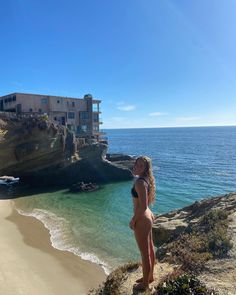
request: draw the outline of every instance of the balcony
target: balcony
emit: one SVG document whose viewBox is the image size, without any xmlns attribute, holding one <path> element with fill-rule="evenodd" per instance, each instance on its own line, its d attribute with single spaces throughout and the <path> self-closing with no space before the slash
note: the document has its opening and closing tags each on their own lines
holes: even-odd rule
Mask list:
<svg viewBox="0 0 236 295">
<path fill-rule="evenodd" d="M 98 124 L 103 124 L 103 122 L 102 118 L 98 118 L 100 119 L 93 119 L 93 123 Z"/>
</svg>

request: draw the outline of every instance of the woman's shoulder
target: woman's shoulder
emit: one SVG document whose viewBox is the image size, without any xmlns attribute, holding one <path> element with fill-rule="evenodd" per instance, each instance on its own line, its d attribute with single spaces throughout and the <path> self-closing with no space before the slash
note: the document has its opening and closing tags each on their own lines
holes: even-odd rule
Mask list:
<svg viewBox="0 0 236 295">
<path fill-rule="evenodd" d="M 149 184 L 149 181 L 147 177 L 138 177 L 137 180 L 138 181 L 144 182 L 148 184 Z"/>
<path fill-rule="evenodd" d="M 135 181 L 135 185 L 145 185 L 143 186 L 149 185 L 149 181 L 144 177 L 138 177 Z"/>
</svg>

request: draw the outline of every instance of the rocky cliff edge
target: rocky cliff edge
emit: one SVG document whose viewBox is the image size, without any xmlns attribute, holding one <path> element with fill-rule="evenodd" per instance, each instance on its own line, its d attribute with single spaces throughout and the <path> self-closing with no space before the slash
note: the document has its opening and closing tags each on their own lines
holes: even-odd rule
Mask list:
<svg viewBox="0 0 236 295">
<path fill-rule="evenodd" d="M 67 186 L 79 181 L 83 181 L 104 182 L 117 181 L 132 179 L 132 175 L 129 169 L 117 165 L 105 159 L 107 149 L 107 145 L 90 141 L 86 141 L 82 138 L 77 138 L 67 128 L 60 126 L 48 121 L 45 116 L 21 118 L 13 116 L 0 115 L 0 175 L 12 175 L 16 177 L 20 177 L 21 181 L 36 186 L 54 186 L 52 185 Z"/>
</svg>

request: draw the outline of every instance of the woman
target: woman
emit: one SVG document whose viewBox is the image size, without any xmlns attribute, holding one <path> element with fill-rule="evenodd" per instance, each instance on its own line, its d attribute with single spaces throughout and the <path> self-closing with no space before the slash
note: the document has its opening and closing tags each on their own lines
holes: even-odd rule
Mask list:
<svg viewBox="0 0 236 295">
<path fill-rule="evenodd" d="M 149 283 L 150 283 L 154 280 L 153 273 L 154 269 L 155 259 L 154 247 L 152 237 L 152 226 L 154 217 L 151 211 L 148 206 L 155 201 L 155 181 L 152 170 L 151 159 L 145 156 L 141 156 L 136 159 L 133 170 L 134 175 L 138 176 L 131 191 L 133 199 L 134 211 L 134 215 L 130 222 L 130 227 L 134 232 L 137 244 L 141 253 L 142 263 L 143 277 L 136 281 L 138 283 L 133 287 L 137 290 L 142 291 L 149 287 Z"/>
</svg>

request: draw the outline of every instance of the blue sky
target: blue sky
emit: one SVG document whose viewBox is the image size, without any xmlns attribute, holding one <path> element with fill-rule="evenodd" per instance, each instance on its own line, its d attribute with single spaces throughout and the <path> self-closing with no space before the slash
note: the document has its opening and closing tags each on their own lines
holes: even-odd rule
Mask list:
<svg viewBox="0 0 236 295">
<path fill-rule="evenodd" d="M 102 100 L 102 110 L 103 128 L 163 127 L 178 126 L 197 126 L 236 125 L 236 36 L 235 32 L 236 20 L 236 0 L 230 0 L 174 0 L 66 0 L 10 0 L 6 1 L 0 0 L 0 96 L 12 92 L 24 92 L 79 97 L 89 93 Z"/>
</svg>

